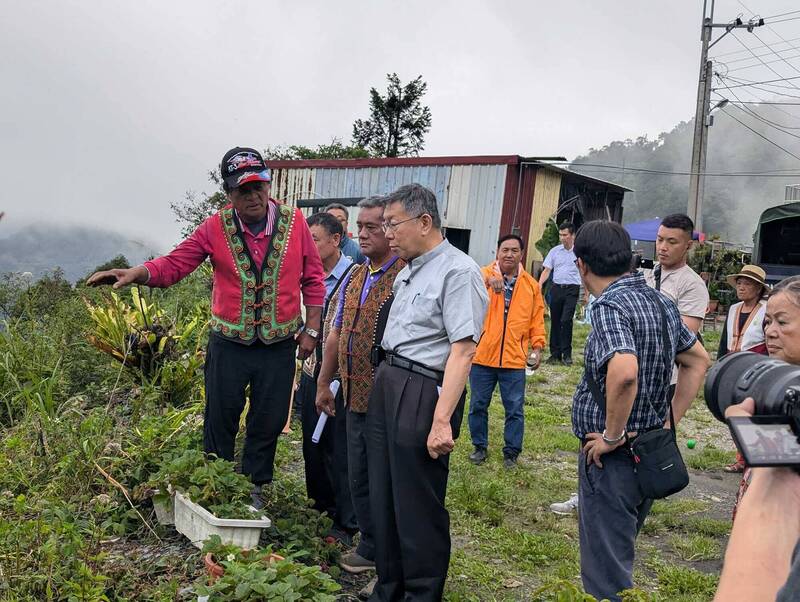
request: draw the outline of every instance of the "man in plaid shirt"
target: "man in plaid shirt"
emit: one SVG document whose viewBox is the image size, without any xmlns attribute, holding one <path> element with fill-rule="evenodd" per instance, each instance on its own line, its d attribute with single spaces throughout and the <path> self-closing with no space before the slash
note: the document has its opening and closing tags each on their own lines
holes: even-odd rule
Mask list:
<svg viewBox="0 0 800 602">
<path fill-rule="evenodd" d="M 591 221 L 580 227 L 575 240 L 576 264 L 587 289 L 597 298 L 592 309 L 593 328 L 585 348 L 585 372 L 573 398 L 572 422 L 574 434 L 582 441 L 582 451 L 579 455 L 579 528 L 582 578 L 585 590 L 599 599 L 620 600 L 618 593 L 631 587 L 635 538 L 649 511 L 653 500 L 644 499 L 639 490 L 628 442 L 642 432 L 666 426 L 671 400 L 676 423 L 685 414 L 703 382 L 709 362 L 707 354 L 692 332 L 684 325 L 674 303 L 648 286 L 643 275 L 631 272 L 632 253 L 630 237 L 621 225 L 608 221 Z M 663 344 L 669 344 L 669 355 L 679 364 L 678 381 L 674 400 L 667 399 L 672 363 L 665 365 Z M 587 377 L 594 380 L 605 399 L 605 411 L 591 393 Z M 669 341 L 663 340 L 662 315 L 659 303 L 666 312 Z"/>
</svg>

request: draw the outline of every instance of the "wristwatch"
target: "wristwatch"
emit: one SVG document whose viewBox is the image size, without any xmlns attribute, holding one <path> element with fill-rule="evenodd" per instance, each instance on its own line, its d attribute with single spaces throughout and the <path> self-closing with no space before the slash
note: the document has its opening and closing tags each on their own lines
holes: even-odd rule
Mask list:
<svg viewBox="0 0 800 602">
<path fill-rule="evenodd" d="M 306 327 L 303 332 L 313 338 L 317 339 L 319 338 L 320 334 L 317 330 L 310 328 Z"/>
</svg>

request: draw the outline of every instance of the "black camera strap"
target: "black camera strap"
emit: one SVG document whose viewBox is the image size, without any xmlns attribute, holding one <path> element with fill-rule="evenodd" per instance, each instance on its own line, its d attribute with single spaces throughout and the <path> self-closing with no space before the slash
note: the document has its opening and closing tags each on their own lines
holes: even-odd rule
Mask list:
<svg viewBox="0 0 800 602">
<path fill-rule="evenodd" d="M 671 378 L 673 365 L 670 340 L 668 330 L 668 316 L 659 296 L 649 292 L 653 289 L 647 288 L 648 294 L 658 306 L 661 314 L 661 327 L 663 343 L 662 347 L 662 351 L 664 362 L 667 372 L 667 395 L 669 392 L 669 382 Z M 606 415 L 606 399 L 597 382 L 589 374 L 587 370 L 584 372 L 587 385 L 595 401 L 601 409 Z M 668 401 L 670 423 L 674 438 L 676 439 L 676 434 L 674 428 L 675 424 L 671 398 Z M 652 406 L 648 399 L 648 403 Z"/>
</svg>

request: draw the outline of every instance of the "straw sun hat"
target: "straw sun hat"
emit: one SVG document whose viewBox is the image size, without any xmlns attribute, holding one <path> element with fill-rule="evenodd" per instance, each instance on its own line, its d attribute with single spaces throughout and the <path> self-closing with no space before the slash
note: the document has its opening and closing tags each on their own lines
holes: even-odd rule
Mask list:
<svg viewBox="0 0 800 602">
<path fill-rule="evenodd" d="M 726 277 L 726 281 L 730 286 L 735 288 L 737 279 L 740 278 L 746 278 L 755 282 L 765 288 L 769 288 L 766 282 L 766 273 L 762 268 L 756 265 L 744 265 L 739 273 L 730 275 Z"/>
</svg>

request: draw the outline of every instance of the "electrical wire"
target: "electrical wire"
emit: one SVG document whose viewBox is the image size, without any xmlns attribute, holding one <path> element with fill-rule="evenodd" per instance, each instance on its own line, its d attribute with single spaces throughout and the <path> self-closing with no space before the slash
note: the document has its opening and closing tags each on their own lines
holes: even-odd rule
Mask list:
<svg viewBox="0 0 800 602">
<path fill-rule="evenodd" d="M 794 10 L 796 11 L 791 11 L 775 15 L 772 15 L 768 17 L 761 17 L 765 19 L 769 19 L 776 18 L 800 13 L 800 10 Z"/>
<path fill-rule="evenodd" d="M 731 35 L 756 58 L 768 69 L 784 81 L 788 81 L 793 78 L 785 78 L 784 75 L 775 70 L 754 53 L 735 33 L 736 32 L 731 31 Z M 792 83 L 792 87 L 800 91 L 798 87 Z M 755 35 L 755 32 L 751 32 Z M 763 40 L 758 40 L 762 41 L 763 44 Z"/>
<path fill-rule="evenodd" d="M 542 162 L 542 165 L 565 165 L 572 168 L 579 167 L 587 167 L 625 172 L 659 175 L 676 175 L 681 176 L 700 175 L 712 177 L 800 177 L 800 172 L 797 168 L 791 169 L 783 169 L 760 171 L 728 172 L 705 172 L 705 173 L 686 171 L 663 170 L 635 167 L 628 165 L 621 166 L 617 165 L 590 163 L 577 163 L 566 161 L 549 161 L 547 162 Z"/>
<path fill-rule="evenodd" d="M 729 56 L 737 54 L 743 54 L 747 51 L 741 50 L 735 50 L 715 55 L 714 58 L 715 60 L 725 56 Z M 743 58 L 733 60 L 729 62 L 735 62 L 745 60 L 750 60 L 750 57 L 745 57 Z M 800 36 L 796 38 L 791 38 L 787 41 L 796 41 L 800 40 Z M 756 46 L 751 48 L 755 50 L 762 48 L 764 46 Z"/>
<path fill-rule="evenodd" d="M 780 82 L 790 80 L 800 79 L 800 75 L 796 76 L 790 77 L 782 77 L 778 79 L 767 80 L 759 81 L 753 81 L 753 82 L 739 78 L 730 77 L 730 79 L 737 79 L 741 81 L 747 83 L 742 83 L 731 86 L 733 88 L 749 86 L 761 85 L 768 84 L 775 82 Z"/>
<path fill-rule="evenodd" d="M 732 119 L 737 122 L 741 124 L 741 125 L 769 143 L 783 151 L 794 158 L 800 160 L 800 156 L 797 155 L 775 142 L 770 139 L 732 115 L 723 108 L 719 109 L 727 115 Z"/>
<path fill-rule="evenodd" d="M 783 104 L 800 106 L 800 103 L 784 103 L 767 101 L 757 96 L 750 91 L 748 91 L 755 100 L 756 101 L 745 101 L 731 92 L 731 94 L 736 100 L 731 100 L 718 92 L 714 93 L 721 98 L 714 100 L 727 100 L 732 104 L 737 104 L 748 105 L 750 104 L 770 106 L 774 110 L 779 112 L 797 121 L 800 121 L 800 116 L 792 113 L 776 105 L 785 105 Z M 797 129 L 791 126 L 782 126 L 788 129 Z M 775 123 L 773 124 L 780 127 L 780 124 Z"/>
<path fill-rule="evenodd" d="M 777 123 L 770 120 L 745 106 L 741 107 L 736 107 L 747 112 L 759 120 L 782 132 L 795 137 L 800 138 L 798 135 L 786 131 L 784 130 L 791 129 L 800 130 L 800 126 L 790 126 Z M 741 102 L 741 100 L 734 91 L 729 89 L 723 80 L 723 85 L 727 88 L 730 93 L 736 100 Z M 789 112 L 783 111 L 785 112 L 791 116 Z"/>
<path fill-rule="evenodd" d="M 732 104 L 759 105 L 764 105 L 773 106 L 777 105 L 796 106 L 800 106 L 800 102 L 780 102 L 760 100 L 755 100 L 751 101 L 728 101 Z M 797 118 L 800 119 L 800 117 Z"/>
<path fill-rule="evenodd" d="M 726 66 L 727 73 L 732 73 L 746 70 L 762 66 L 761 63 L 755 63 L 748 65 L 737 67 L 730 69 L 729 64 L 734 62 L 724 63 L 720 61 L 718 62 Z M 782 57 L 764 62 L 768 65 L 772 64 L 790 59 L 800 58 L 800 53 L 786 57 Z M 752 57 L 747 57 L 742 60 L 752 60 Z M 763 55 L 758 55 L 761 57 L 769 55 L 771 53 L 766 53 Z M 786 51 L 792 50 L 796 50 L 793 46 L 792 48 L 786 49 Z"/>
<path fill-rule="evenodd" d="M 785 22 L 794 21 L 800 19 L 800 16 L 796 17 L 793 17 L 776 21 L 772 21 L 769 23 L 773 25 L 776 24 Z"/>
</svg>

